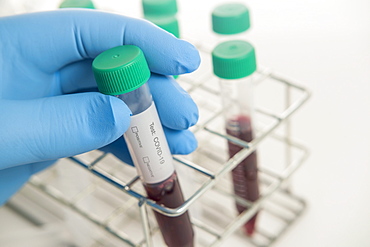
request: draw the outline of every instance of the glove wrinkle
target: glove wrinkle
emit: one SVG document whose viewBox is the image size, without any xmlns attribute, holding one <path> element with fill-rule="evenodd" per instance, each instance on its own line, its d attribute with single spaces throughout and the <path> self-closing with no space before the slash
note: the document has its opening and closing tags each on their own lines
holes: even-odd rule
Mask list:
<svg viewBox="0 0 370 247">
<path fill-rule="evenodd" d="M 76 49 L 78 53 L 82 60 L 88 58 L 88 54 L 86 49 L 84 45 L 83 39 L 83 35 L 82 37 L 80 30 L 77 26 L 74 25 L 73 27 L 73 31 L 76 47 Z"/>
</svg>

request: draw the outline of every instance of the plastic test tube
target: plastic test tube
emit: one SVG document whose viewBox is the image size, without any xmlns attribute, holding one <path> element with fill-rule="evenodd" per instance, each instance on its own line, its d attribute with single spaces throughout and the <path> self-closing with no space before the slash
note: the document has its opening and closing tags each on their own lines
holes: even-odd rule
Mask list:
<svg viewBox="0 0 370 247">
<path fill-rule="evenodd" d="M 240 3 L 226 3 L 215 7 L 212 12 L 212 29 L 216 36 L 215 40 L 216 44 L 230 40 L 245 39 L 244 35 L 246 31 L 250 29 L 250 17 L 249 10 L 244 4 Z"/>
<path fill-rule="evenodd" d="M 142 5 L 144 16 L 165 16 L 176 15 L 178 11 L 177 0 L 142 0 Z"/>
<path fill-rule="evenodd" d="M 195 42 L 198 49 L 206 53 L 207 58 L 214 48 L 216 46 L 220 43 L 230 40 L 245 40 L 246 31 L 248 31 L 250 27 L 250 18 L 249 9 L 244 4 L 240 3 L 227 3 L 216 6 L 213 10 L 211 16 L 211 20 L 213 35 L 210 35 L 211 39 L 207 39 L 207 42 L 201 41 Z M 208 67 L 201 65 L 200 69 L 198 69 L 197 76 L 197 80 L 202 79 L 199 81 L 209 81 L 212 77 L 212 73 Z"/>
<path fill-rule="evenodd" d="M 94 3 L 90 0 L 65 0 L 60 4 L 59 8 L 82 8 L 95 9 Z"/>
<path fill-rule="evenodd" d="M 254 137 L 252 121 L 253 110 L 252 101 L 252 76 L 256 68 L 255 52 L 253 46 L 247 42 L 243 41 L 228 41 L 218 45 L 213 51 L 212 54 L 214 73 L 220 80 L 224 112 L 226 132 L 227 134 L 238 138 L 249 143 Z M 257 157 L 256 152 L 253 152 L 238 165 L 232 172 L 235 194 L 240 197 L 251 202 L 256 201 L 259 197 L 258 173 L 257 166 Z M 257 213 L 245 225 L 246 234 L 253 235 Z M 243 148 L 229 141 L 228 142 L 229 156 L 232 157 Z M 236 202 L 237 211 L 241 213 L 248 208 Z"/>
<path fill-rule="evenodd" d="M 177 15 L 178 9 L 177 4 L 177 0 L 142 0 L 142 5 L 144 18 L 172 34 L 179 39 L 180 36 L 179 25 Z"/>
<path fill-rule="evenodd" d="M 174 35 L 175 37 L 179 38 L 180 36 L 179 24 L 177 19 L 175 15 L 170 15 L 172 16 L 145 16 L 145 18 L 153 23 L 159 27 Z"/>
<path fill-rule="evenodd" d="M 142 0 L 142 6 L 143 10 L 144 18 L 148 20 L 159 27 L 172 34 L 176 37 L 180 39 L 180 31 L 179 24 L 177 16 L 178 9 L 177 4 L 177 0 Z M 174 75 L 174 78 L 177 79 L 179 75 Z"/>
<path fill-rule="evenodd" d="M 110 95 L 114 95 L 125 102 L 132 112 L 131 125 L 124 135 L 133 161 L 137 169 L 146 191 L 149 198 L 166 207 L 175 208 L 183 204 L 184 200 L 168 145 L 147 82 L 150 76 L 150 72 L 143 53 L 138 47 L 129 45 L 112 48 L 106 51 L 97 56 L 93 62 L 93 70 L 98 86 L 100 92 Z M 166 244 L 170 247 L 192 247 L 194 235 L 188 212 L 176 217 L 170 217 L 154 211 L 161 232 Z"/>
</svg>

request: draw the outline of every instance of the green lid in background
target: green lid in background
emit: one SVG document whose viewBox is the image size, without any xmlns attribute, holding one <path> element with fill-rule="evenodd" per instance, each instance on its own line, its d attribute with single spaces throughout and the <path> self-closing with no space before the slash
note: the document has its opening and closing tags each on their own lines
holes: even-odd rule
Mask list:
<svg viewBox="0 0 370 247">
<path fill-rule="evenodd" d="M 214 32 L 221 34 L 227 35 L 240 33 L 245 31 L 249 29 L 250 25 L 250 21 L 249 12 L 248 8 L 244 5 L 240 3 L 233 3 L 229 4 L 224 4 L 217 7 L 213 10 L 212 15 L 212 27 Z"/>
<path fill-rule="evenodd" d="M 215 47 L 212 53 L 212 57 L 214 74 L 219 77 L 225 79 L 239 79 L 251 75 L 256 69 L 256 60 L 254 47 L 249 43 L 245 41 L 235 40 L 224 42 Z"/>
<path fill-rule="evenodd" d="M 65 0 L 60 4 L 59 8 L 86 8 L 95 9 L 95 7 L 92 1 L 90 0 Z"/>
<path fill-rule="evenodd" d="M 135 90 L 144 84 L 150 77 L 150 71 L 143 53 L 140 48 L 132 45 L 125 45 L 109 49 L 98 55 L 94 60 L 92 66 L 95 78 L 100 92 L 109 95 L 117 95 L 126 93 Z"/>
<path fill-rule="evenodd" d="M 145 18 L 158 26 L 163 29 L 170 33 L 172 33 L 175 37 L 179 38 L 180 37 L 179 28 L 179 24 L 177 19 L 175 15 L 171 15 L 173 16 L 145 16 Z"/>
<path fill-rule="evenodd" d="M 142 4 L 143 8 L 144 16 L 163 15 L 174 15 L 178 12 L 177 5 L 177 0 L 142 0 Z"/>
</svg>

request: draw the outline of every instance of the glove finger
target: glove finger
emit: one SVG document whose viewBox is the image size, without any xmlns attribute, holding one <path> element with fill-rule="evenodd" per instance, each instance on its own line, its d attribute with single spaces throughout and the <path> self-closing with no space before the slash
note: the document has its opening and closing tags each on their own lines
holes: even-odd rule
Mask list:
<svg viewBox="0 0 370 247">
<path fill-rule="evenodd" d="M 187 130 L 175 130 L 167 128 L 164 127 L 165 134 L 172 154 L 186 155 L 189 154 L 194 151 L 197 147 L 198 143 L 194 135 L 191 131 Z"/>
<path fill-rule="evenodd" d="M 26 165 L 20 166 L 11 167 L 6 169 L 0 170 L 0 207 L 27 182 L 30 177 L 34 174 L 46 168 L 56 161 L 46 161 L 48 162 L 43 162 Z"/>
<path fill-rule="evenodd" d="M 31 175 L 35 174 L 42 171 L 52 165 L 57 161 L 55 160 L 48 160 L 50 161 L 39 162 L 27 165 L 31 167 L 30 170 Z"/>
<path fill-rule="evenodd" d="M 3 17 L 0 28 L 5 33 L 11 33 L 8 40 L 6 35 L 3 42 L 7 45 L 14 46 L 14 40 L 26 40 L 17 48 L 20 56 L 29 59 L 31 63 L 36 65 L 45 72 L 51 73 L 57 71 L 67 65 L 85 59 L 92 59 L 102 52 L 110 48 L 125 44 L 138 46 L 143 50 L 148 62 L 151 71 L 162 74 L 174 75 L 192 72 L 199 66 L 200 60 L 198 52 L 191 43 L 178 39 L 147 21 L 110 13 L 91 10 L 64 9 L 55 11 L 32 13 L 19 16 Z"/>
<path fill-rule="evenodd" d="M 18 166 L 14 167 L 11 167 L 6 169 L 0 170 L 0 207 L 14 194 L 27 182 L 31 175 L 30 168 L 29 166 Z"/>
<path fill-rule="evenodd" d="M 163 125 L 171 129 L 178 130 L 184 130 L 196 124 L 198 120 L 198 109 L 196 105 L 188 93 L 183 89 L 179 85 L 172 77 L 168 77 L 155 74 L 153 74 L 148 82 L 161 120 Z"/>
<path fill-rule="evenodd" d="M 164 127 L 164 131 L 172 154 L 176 154 L 185 155 L 190 153 L 194 151 L 197 147 L 197 141 L 194 135 L 191 131 L 187 130 L 174 130 Z M 124 162 L 130 165 L 133 165 L 133 163 L 127 147 L 127 145 L 123 137 L 122 137 L 108 145 L 100 149 L 101 151 L 108 152 L 113 154 Z"/>
<path fill-rule="evenodd" d="M 121 137 L 119 138 L 113 142 L 99 149 L 100 150 L 104 152 L 111 153 L 124 162 L 128 164 L 133 166 L 133 164 L 127 145 L 123 137 Z"/>
<path fill-rule="evenodd" d="M 129 125 L 130 121 L 130 111 L 126 105 L 120 100 L 114 97 L 105 95 L 98 93 L 83 93 L 79 94 L 74 94 L 30 100 L 19 101 L 7 100 L 0 101 L 0 120 L 2 127 L 0 130 L 0 150 L 2 150 L 0 157 L 1 162 L 0 166 L 0 170 L 13 166 L 50 160 L 71 156 L 99 148 L 108 144 L 115 140 L 125 132 Z M 12 132 L 6 131 L 11 129 L 16 130 Z"/>
<path fill-rule="evenodd" d="M 98 92 L 97 87 L 92 70 L 92 59 L 87 59 L 85 60 L 79 61 L 68 65 L 60 70 L 60 78 L 62 89 L 62 93 L 69 93 L 82 92 L 85 90 L 90 90 L 95 87 Z"/>
</svg>

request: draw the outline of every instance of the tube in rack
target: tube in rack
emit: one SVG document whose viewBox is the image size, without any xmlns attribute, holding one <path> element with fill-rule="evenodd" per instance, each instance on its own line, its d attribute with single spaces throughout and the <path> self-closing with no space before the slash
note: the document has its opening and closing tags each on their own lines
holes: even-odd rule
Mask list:
<svg viewBox="0 0 370 247">
<path fill-rule="evenodd" d="M 241 140 L 248 142 L 253 141 L 252 109 L 253 111 L 252 100 L 252 75 L 256 68 L 255 54 L 253 46 L 247 42 L 238 40 L 224 42 L 215 47 L 212 54 L 214 74 L 220 78 L 220 82 L 225 121 L 226 133 Z M 257 161 L 257 156 L 255 151 L 243 160 L 233 169 L 232 174 L 234 189 L 234 193 L 238 196 L 248 201 L 255 202 L 259 197 L 259 191 Z M 254 231 L 257 213 L 245 224 L 245 230 L 248 235 L 252 235 Z M 228 147 L 230 159 L 243 148 L 228 140 Z M 241 213 L 248 208 L 236 202 L 237 211 Z"/>
<path fill-rule="evenodd" d="M 95 9 L 95 8 L 94 4 L 92 0 L 64 0 L 59 6 L 59 8 L 82 8 Z"/>
<path fill-rule="evenodd" d="M 133 161 L 137 169 L 146 191 L 149 198 L 166 207 L 175 208 L 180 206 L 184 203 L 184 199 L 174 167 L 172 157 L 162 127 L 160 120 L 147 83 L 146 83 L 150 76 L 150 72 L 143 53 L 138 47 L 130 45 L 126 45 L 113 48 L 106 51 L 97 56 L 93 62 L 93 70 L 98 86 L 100 92 L 110 95 L 114 95 L 125 102 L 132 112 L 131 123 L 129 128 L 124 135 L 126 141 Z M 170 217 L 154 211 L 161 232 L 166 244 L 170 247 L 193 247 L 194 234 L 188 212 L 176 217 Z"/>
<path fill-rule="evenodd" d="M 250 27 L 250 13 L 248 8 L 245 4 L 241 3 L 224 3 L 215 7 L 212 12 L 211 16 L 212 24 L 212 30 L 214 35 L 213 44 L 210 49 L 205 49 L 211 51 L 215 47 L 214 43 L 218 44 L 230 40 L 245 40 L 246 34 Z"/>
</svg>

